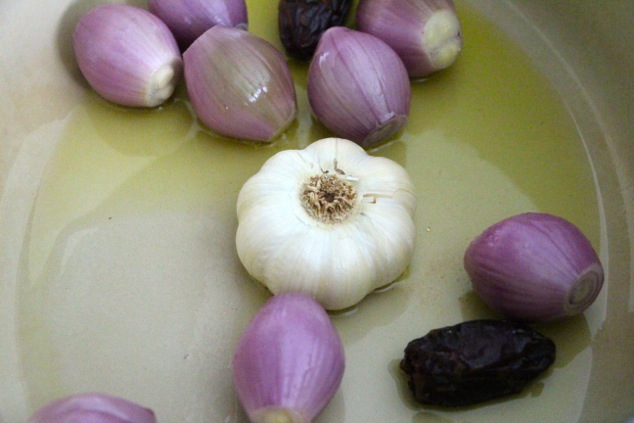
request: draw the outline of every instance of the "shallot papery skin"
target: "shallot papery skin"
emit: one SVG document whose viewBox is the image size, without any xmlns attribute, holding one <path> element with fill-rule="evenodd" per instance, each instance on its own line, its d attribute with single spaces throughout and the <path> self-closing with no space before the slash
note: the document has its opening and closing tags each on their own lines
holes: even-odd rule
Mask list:
<svg viewBox="0 0 634 423">
<path fill-rule="evenodd" d="M 425 77 L 434 72 L 447 68 L 455 62 L 463 46 L 461 25 L 454 5 L 452 0 L 360 0 L 356 12 L 357 30 L 371 34 L 381 39 L 394 49 L 406 66 L 410 78 L 420 78 Z"/>
<path fill-rule="evenodd" d="M 545 213 L 524 213 L 507 218 L 490 227 L 472 241 L 464 255 L 464 266 L 472 282 L 475 292 L 492 308 L 512 319 L 529 322 L 547 322 L 582 313 L 594 302 L 604 284 L 604 272 L 598 255 L 585 235 L 572 223 L 560 217 Z"/>
<path fill-rule="evenodd" d="M 217 25 L 208 30 L 194 42 L 184 54 L 186 87 L 193 107 L 201 122 L 216 133 L 234 138 L 257 141 L 271 141 L 280 135 L 295 118 L 298 110 L 294 83 L 291 76 L 290 69 L 282 53 L 265 40 L 244 30 Z"/>
<path fill-rule="evenodd" d="M 312 111 L 322 124 L 339 136 L 353 141 L 365 148 L 374 146 L 388 139 L 397 133 L 406 125 L 410 111 L 411 89 L 406 69 L 397 54 L 386 44 L 374 36 L 342 27 L 332 27 L 322 34 L 308 71 L 307 92 Z"/>
<path fill-rule="evenodd" d="M 239 340 L 232 364 L 234 384 L 239 399 L 252 423 L 280 422 L 291 423 L 310 423 L 330 401 L 340 385 L 345 368 L 344 349 L 338 334 L 325 310 L 311 297 L 296 292 L 273 296 L 252 319 Z"/>
<path fill-rule="evenodd" d="M 248 29 L 248 16 L 245 0 L 149 0 L 148 5 L 149 10 L 163 21 L 170 29 L 183 52 L 201 35 L 215 25 L 221 25 L 243 29 Z"/>
<path fill-rule="evenodd" d="M 92 88 L 103 97 L 119 105 L 135 107 L 154 107 L 160 105 L 171 96 L 182 74 L 183 63 L 177 43 L 167 26 L 156 16 L 145 10 L 124 4 L 102 4 L 93 8 L 81 18 L 73 33 L 73 45 L 78 66 Z"/>
<path fill-rule="evenodd" d="M 42 407 L 26 423 L 156 423 L 155 413 L 150 409 L 116 396 L 99 393 L 86 393 L 71 396 L 54 401 Z"/>
</svg>

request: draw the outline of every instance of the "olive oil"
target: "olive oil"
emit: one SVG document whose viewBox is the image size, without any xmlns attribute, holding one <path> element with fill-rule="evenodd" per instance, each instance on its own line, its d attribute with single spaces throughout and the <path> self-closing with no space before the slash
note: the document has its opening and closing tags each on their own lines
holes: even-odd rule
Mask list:
<svg viewBox="0 0 634 423">
<path fill-rule="evenodd" d="M 68 119 L 62 139 L 46 171 L 32 214 L 23 263 L 19 303 L 19 334 L 30 402 L 36 404 L 71 391 L 92 390 L 123 392 L 156 410 L 162 421 L 246 421 L 233 395 L 230 366 L 233 348 L 242 329 L 269 295 L 244 272 L 235 253 L 235 205 L 240 187 L 271 155 L 283 149 L 300 148 L 331 134 L 312 118 L 306 95 L 307 63 L 290 60 L 299 102 L 299 117 L 282 137 L 270 145 L 255 145 L 215 136 L 197 122 L 182 85 L 170 102 L 152 111 L 119 108 L 89 93 Z M 416 410 L 400 396 L 390 372 L 408 342 L 434 328 L 492 315 L 474 295 L 462 266 L 462 256 L 470 240 L 491 224 L 510 215 L 527 211 L 545 211 L 575 222 L 599 249 L 600 227 L 598 201 L 591 167 L 576 127 L 554 89 L 516 45 L 477 12 L 458 3 L 466 46 L 454 66 L 423 81 L 413 81 L 411 116 L 405 131 L 370 153 L 394 159 L 408 170 L 418 189 L 417 248 L 409 271 L 393 288 L 367 297 L 353 313 L 332 315 L 346 347 L 347 368 L 342 387 L 319 421 L 508 421 L 529 413 L 532 421 L 562 421 L 581 412 L 582 403 L 571 391 L 586 389 L 591 362 L 589 326 L 583 317 L 543 330 L 554 337 L 561 355 L 538 396 L 524 395 L 488 408 L 468 409 L 453 413 L 442 410 Z M 277 38 L 276 8 L 255 0 L 249 2 L 250 30 L 282 48 Z"/>
</svg>

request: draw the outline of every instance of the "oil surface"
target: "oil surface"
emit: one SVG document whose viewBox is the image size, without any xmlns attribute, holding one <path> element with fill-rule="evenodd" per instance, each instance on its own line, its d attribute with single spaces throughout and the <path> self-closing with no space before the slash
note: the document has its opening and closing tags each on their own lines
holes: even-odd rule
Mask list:
<svg viewBox="0 0 634 423">
<path fill-rule="evenodd" d="M 266 299 L 268 294 L 249 279 L 235 255 L 235 204 L 240 187 L 275 151 L 302 147 L 331 134 L 312 119 L 306 97 L 307 64 L 291 61 L 300 110 L 296 123 L 274 144 L 257 146 L 218 137 L 201 127 L 189 107 L 185 88 L 181 86 L 173 99 L 156 110 L 131 110 L 111 105 L 90 92 L 69 118 L 64 137 L 47 169 L 33 212 L 23 260 L 19 328 L 23 361 L 31 403 L 36 405 L 69 392 L 102 390 L 117 393 L 155 408 L 162 421 L 246 421 L 235 400 L 231 385 L 230 361 L 235 343 L 244 325 Z M 396 160 L 408 170 L 418 189 L 417 247 L 411 267 L 400 282 L 387 291 L 367 297 L 353 313 L 332 316 L 346 346 L 347 368 L 342 387 L 319 421 L 524 421 L 521 416 L 531 415 L 531 421 L 568 421 L 580 414 L 591 366 L 590 332 L 585 316 L 542 329 L 557 342 L 559 353 L 554 370 L 523 395 L 496 404 L 451 412 L 412 405 L 393 368 L 407 342 L 437 327 L 492 315 L 473 293 L 462 266 L 462 256 L 470 240 L 488 226 L 505 217 L 527 211 L 544 211 L 565 217 L 580 227 L 598 249 L 600 234 L 598 203 L 592 173 L 580 137 L 561 100 L 522 52 L 482 16 L 458 3 L 466 45 L 455 66 L 424 81 L 414 82 L 410 123 L 399 137 L 370 153 Z M 275 9 L 255 0 L 249 2 L 250 30 L 278 46 Z"/>
</svg>

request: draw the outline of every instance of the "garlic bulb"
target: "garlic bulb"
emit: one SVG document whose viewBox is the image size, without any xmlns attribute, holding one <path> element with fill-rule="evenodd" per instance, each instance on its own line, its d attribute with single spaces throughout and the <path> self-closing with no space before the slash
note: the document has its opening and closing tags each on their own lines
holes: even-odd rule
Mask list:
<svg viewBox="0 0 634 423">
<path fill-rule="evenodd" d="M 307 82 L 307 92 L 311 109 L 320 122 L 338 136 L 351 140 L 366 148 L 374 146 L 396 134 L 407 124 L 410 110 L 411 88 L 407 72 L 400 58 L 386 43 L 372 35 L 340 27 L 332 27 L 324 32 L 319 42 L 308 71 Z"/>
<path fill-rule="evenodd" d="M 296 117 L 297 105 L 295 89 L 289 68 L 282 53 L 265 40 L 244 30 L 217 25 L 208 30 L 195 41 L 183 55 L 185 79 L 189 96 L 193 107 L 201 122 L 217 133 L 230 137 L 258 141 L 271 141 L 280 135 Z"/>
<path fill-rule="evenodd" d="M 186 50 L 195 40 L 207 30 L 216 25 L 235 27 L 246 30 L 248 26 L 247 10 L 245 0 L 149 0 L 148 5 L 149 11 L 156 15 L 169 27 L 180 46 L 182 51 Z"/>
<path fill-rule="evenodd" d="M 239 257 L 248 272 L 275 294 L 293 291 L 301 292 L 316 298 L 327 310 L 343 309 L 354 305 L 375 289 L 387 285 L 399 277 L 409 264 L 414 250 L 415 228 L 413 217 L 416 205 L 414 186 L 407 173 L 400 165 L 386 158 L 370 156 L 354 142 L 338 138 L 327 138 L 315 142 L 302 150 L 287 150 L 278 153 L 268 160 L 257 174 L 250 178 L 241 189 L 237 204 L 238 226 L 236 242 Z"/>
<path fill-rule="evenodd" d="M 158 18 L 146 10 L 124 4 L 103 4 L 93 8 L 81 18 L 73 33 L 73 46 L 79 68 L 93 89 L 103 97 L 117 104 L 134 107 L 154 107 L 160 105 L 171 96 L 182 74 L 183 63 L 176 41 L 167 26 Z"/>
<path fill-rule="evenodd" d="M 421 78 L 439 70 L 447 68 L 454 63 L 462 49 L 462 34 L 461 25 L 452 0 L 360 0 L 356 12 L 357 29 L 375 36 L 387 43 L 399 55 L 406 67 L 410 78 Z"/>
<path fill-rule="evenodd" d="M 303 294 L 290 293 L 273 296 L 252 319 L 239 340 L 232 363 L 234 386 L 241 403 L 253 423 L 309 423 L 330 401 L 340 385 L 345 367 L 344 349 L 338 334 L 324 309 L 313 299 Z"/>
<path fill-rule="evenodd" d="M 42 407 L 26 423 L 142 423 L 157 423 L 154 411 L 122 398 L 100 393 L 86 393 L 71 396 L 56 400 Z"/>
</svg>

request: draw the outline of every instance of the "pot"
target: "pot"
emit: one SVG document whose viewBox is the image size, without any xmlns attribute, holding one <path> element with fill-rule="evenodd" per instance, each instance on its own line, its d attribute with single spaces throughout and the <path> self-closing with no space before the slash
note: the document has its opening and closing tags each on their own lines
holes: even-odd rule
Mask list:
<svg viewBox="0 0 634 423">
<path fill-rule="evenodd" d="M 330 315 L 345 345 L 347 364 L 342 387 L 316 421 L 471 421 L 624 422 L 634 414 L 634 71 L 634 5 L 631 1 L 455 0 L 463 26 L 464 47 L 456 64 L 424 81 L 414 81 L 410 123 L 398 137 L 370 152 L 396 160 L 410 172 L 418 189 L 417 248 L 409 269 L 390 289 L 370 295 L 351 311 Z M 0 422 L 22 422 L 44 403 L 75 393 L 97 391 L 120 396 L 152 408 L 163 422 L 247 421 L 232 388 L 230 363 L 240 332 L 270 295 L 249 278 L 235 254 L 235 202 L 241 185 L 277 150 L 299 148 L 331 134 L 311 117 L 306 94 L 306 64 L 290 60 L 301 110 L 296 121 L 282 137 L 269 146 L 256 146 L 217 136 L 199 123 L 189 104 L 183 83 L 169 102 L 156 109 L 129 109 L 111 104 L 94 93 L 76 65 L 71 40 L 74 24 L 98 1 L 60 0 L 46 2 L 7 0 L 0 16 L 0 39 L 4 40 L 0 74 L 0 253 Z M 559 354 L 552 368 L 518 395 L 466 409 L 430 408 L 414 403 L 398 365 L 407 342 L 435 328 L 477 318 L 498 317 L 474 294 L 461 262 L 469 241 L 493 222 L 522 211 L 545 211 L 568 218 L 587 234 L 603 262 L 607 280 L 596 302 L 582 315 L 537 328 L 556 342 Z M 249 29 L 282 49 L 277 35 L 276 7 L 248 0 Z M 146 8 L 145 2 L 133 0 L 128 3 Z"/>
</svg>

